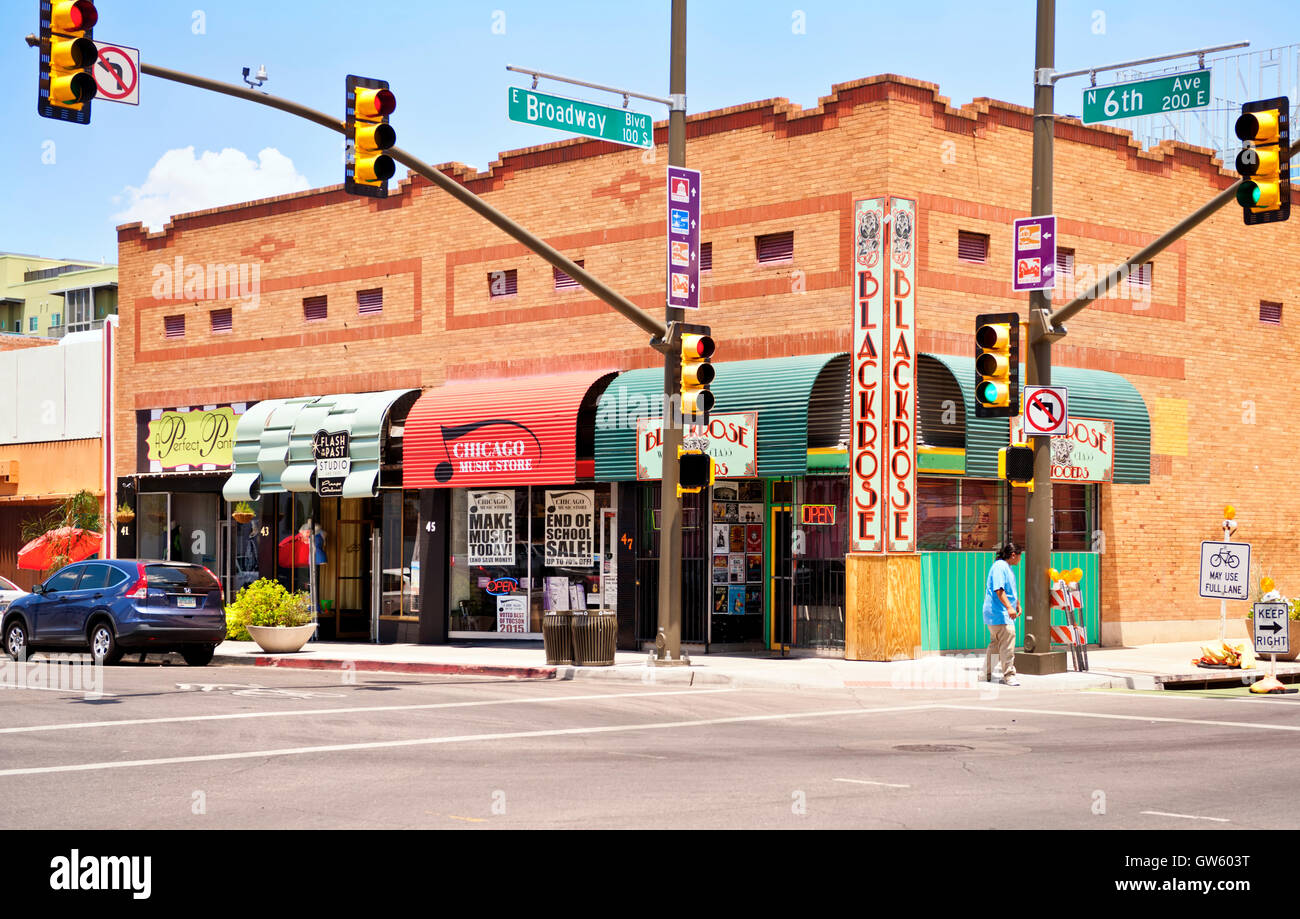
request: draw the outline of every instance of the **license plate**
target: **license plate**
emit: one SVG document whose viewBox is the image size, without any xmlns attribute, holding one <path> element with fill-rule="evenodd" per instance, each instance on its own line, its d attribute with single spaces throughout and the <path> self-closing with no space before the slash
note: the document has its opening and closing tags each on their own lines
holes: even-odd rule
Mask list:
<svg viewBox="0 0 1300 919">
<path fill-rule="evenodd" d="M 197 597 L 189 596 L 182 596 L 177 598 L 177 605 L 181 608 L 197 608 Z"/>
</svg>

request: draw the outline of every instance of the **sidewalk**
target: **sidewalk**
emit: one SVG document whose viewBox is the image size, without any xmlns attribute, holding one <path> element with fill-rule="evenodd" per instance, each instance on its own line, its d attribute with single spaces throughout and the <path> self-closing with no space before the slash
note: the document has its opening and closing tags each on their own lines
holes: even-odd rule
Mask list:
<svg viewBox="0 0 1300 919">
<path fill-rule="evenodd" d="M 619 652 L 613 667 L 581 667 L 546 664 L 541 643 L 506 642 L 436 645 L 312 642 L 295 654 L 267 654 L 250 642 L 226 642 L 218 646 L 213 663 L 314 669 L 479 675 L 521 679 L 602 679 L 673 685 L 701 685 L 785 689 L 892 688 L 990 690 L 990 684 L 982 683 L 983 653 L 931 655 L 914 661 L 862 662 L 820 657 L 781 657 L 768 652 L 745 654 L 714 654 L 691 657 L 690 666 L 651 667 L 645 653 Z M 1020 687 L 997 687 L 1006 692 L 1058 691 L 1094 688 L 1162 689 L 1179 686 L 1238 685 L 1268 671 L 1267 659 L 1251 671 L 1202 670 L 1191 663 L 1200 653 L 1200 643 L 1187 642 L 1089 650 L 1089 673 L 1070 672 L 1044 676 L 1019 674 Z M 1278 674 L 1300 679 L 1300 664 L 1278 663 Z"/>
</svg>

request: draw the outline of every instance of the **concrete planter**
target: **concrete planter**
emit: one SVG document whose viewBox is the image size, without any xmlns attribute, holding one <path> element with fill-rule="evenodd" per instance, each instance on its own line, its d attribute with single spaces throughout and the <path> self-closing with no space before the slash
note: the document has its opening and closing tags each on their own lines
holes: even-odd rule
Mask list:
<svg viewBox="0 0 1300 919">
<path fill-rule="evenodd" d="M 248 626 L 247 630 L 251 638 L 265 651 L 271 653 L 290 653 L 299 651 L 311 637 L 317 626 L 315 622 L 303 626 L 285 627 Z"/>
</svg>

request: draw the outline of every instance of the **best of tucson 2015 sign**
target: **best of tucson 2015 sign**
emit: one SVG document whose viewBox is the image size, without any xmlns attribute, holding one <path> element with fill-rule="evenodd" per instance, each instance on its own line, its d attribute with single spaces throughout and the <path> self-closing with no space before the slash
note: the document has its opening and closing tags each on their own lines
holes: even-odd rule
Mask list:
<svg viewBox="0 0 1300 919">
<path fill-rule="evenodd" d="M 901 198 L 877 198 L 855 201 L 854 221 L 855 280 L 854 291 L 854 342 L 852 383 L 851 488 L 851 547 L 854 552 L 912 552 L 915 548 L 915 435 L 916 429 L 915 344 L 915 201 Z"/>
</svg>

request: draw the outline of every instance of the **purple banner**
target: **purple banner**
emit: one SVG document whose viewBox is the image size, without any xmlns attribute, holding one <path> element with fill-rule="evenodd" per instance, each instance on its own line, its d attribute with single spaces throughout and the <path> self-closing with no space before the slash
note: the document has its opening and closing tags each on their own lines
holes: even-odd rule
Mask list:
<svg viewBox="0 0 1300 919">
<path fill-rule="evenodd" d="M 1050 290 L 1055 288 L 1056 238 L 1055 217 L 1054 215 L 1021 219 L 1014 221 L 1013 240 L 1014 247 L 1013 266 L 1013 289 L 1018 292 L 1037 290 Z"/>
<path fill-rule="evenodd" d="M 699 308 L 700 198 L 700 171 L 677 167 L 668 167 L 668 307 L 693 310 Z"/>
</svg>

